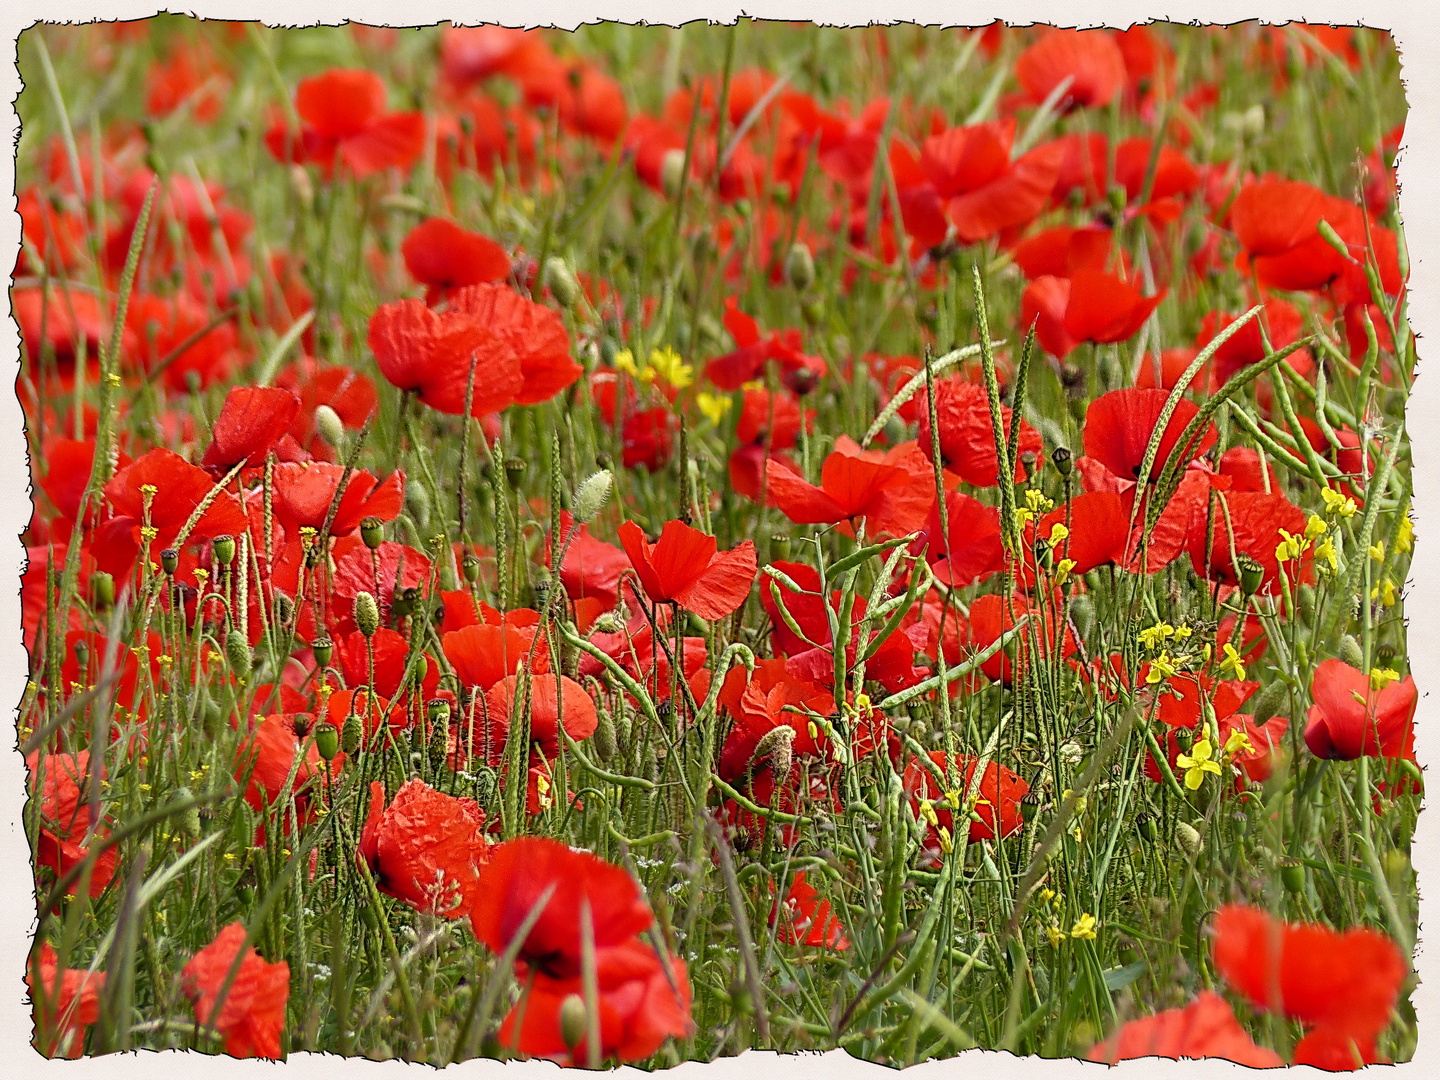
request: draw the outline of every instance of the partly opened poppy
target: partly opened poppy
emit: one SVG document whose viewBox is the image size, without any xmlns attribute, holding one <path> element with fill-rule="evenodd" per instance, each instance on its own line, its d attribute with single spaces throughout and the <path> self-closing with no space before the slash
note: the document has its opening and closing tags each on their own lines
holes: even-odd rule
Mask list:
<svg viewBox="0 0 1440 1080">
<path fill-rule="evenodd" d="M 419 910 L 454 919 L 468 915 L 481 868 L 487 859 L 490 846 L 483 836 L 485 814 L 473 800 L 440 793 L 417 778 L 403 784 L 386 807 L 383 788 L 378 781 L 372 782 L 370 810 L 359 840 L 359 855 L 369 866 L 380 889 Z"/>
<path fill-rule="evenodd" d="M 212 441 L 201 462 L 204 467 L 224 472 L 241 462 L 251 467 L 260 465 L 268 452 L 291 427 L 300 408 L 300 399 L 291 391 L 274 387 L 252 386 L 238 386 L 231 389 L 219 414 L 212 425 Z"/>
<path fill-rule="evenodd" d="M 1125 59 L 1113 35 L 1105 29 L 1081 30 L 1059 28 L 1048 31 L 1020 55 L 1015 64 L 1015 76 L 1031 100 L 1037 104 L 1043 101 L 1068 78 L 1069 84 L 1061 99 L 1075 106 L 1104 106 L 1110 103 L 1126 82 Z"/>
<path fill-rule="evenodd" d="M 757 570 L 754 543 L 747 539 L 728 552 L 718 552 L 715 538 L 676 520 L 666 523 L 658 541 L 652 545 L 638 525 L 631 521 L 624 522 L 618 531 L 621 541 L 649 598 L 655 603 L 674 602 L 708 621 L 723 618 L 740 606 L 748 595 Z"/>
<path fill-rule="evenodd" d="M 427 287 L 427 302 L 433 304 L 446 297 L 454 290 L 473 285 L 506 279 L 510 272 L 510 259 L 503 247 L 489 237 L 466 230 L 448 220 L 436 217 L 428 219 L 412 229 L 400 246 L 409 274 Z"/>
<path fill-rule="evenodd" d="M 367 341 L 384 376 L 399 389 L 416 393 L 420 400 L 438 411 L 453 415 L 464 414 L 468 392 L 473 417 L 505 409 L 516 400 L 525 382 L 518 354 L 482 318 L 458 311 L 434 312 L 419 300 L 407 299 L 380 305 L 370 319 Z"/>
<path fill-rule="evenodd" d="M 230 972 L 246 938 L 246 925 L 237 921 L 223 928 L 212 943 L 192 957 L 181 972 L 185 995 L 194 1002 L 196 1022 L 214 1029 L 224 1037 L 226 1053 L 234 1057 L 281 1058 L 280 1034 L 283 1028 L 290 987 L 290 974 L 287 962 L 268 963 L 251 947 L 246 947 L 232 981 Z M 216 1007 L 221 991 L 229 981 L 229 989 L 217 1013 Z"/>
<path fill-rule="evenodd" d="M 295 97 L 295 108 L 304 126 L 296 133 L 282 121 L 266 132 L 265 141 L 272 154 L 281 161 L 314 162 L 327 177 L 338 161 L 360 179 L 394 166 L 405 170 L 420 158 L 424 148 L 425 120 L 420 112 L 387 112 L 387 88 L 378 75 L 365 70 L 333 69 L 299 82 Z"/>
</svg>

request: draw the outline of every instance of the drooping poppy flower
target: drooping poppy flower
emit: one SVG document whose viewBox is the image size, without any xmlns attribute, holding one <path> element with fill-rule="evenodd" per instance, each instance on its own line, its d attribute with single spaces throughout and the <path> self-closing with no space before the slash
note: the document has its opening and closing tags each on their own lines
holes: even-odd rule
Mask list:
<svg viewBox="0 0 1440 1080">
<path fill-rule="evenodd" d="M 650 926 L 654 918 L 636 883 L 624 869 L 553 839 L 523 835 L 490 848 L 490 860 L 482 869 L 470 915 L 476 937 L 498 955 L 505 953 L 533 909 L 550 893 L 519 951 L 518 958 L 540 974 L 556 979 L 574 978 L 581 973 L 581 901 L 589 904 L 594 945 L 599 950 L 621 945 Z"/>
<path fill-rule="evenodd" d="M 275 516 L 288 535 L 298 535 L 299 528 L 307 526 L 318 530 L 324 526 L 332 502 L 347 471 L 338 464 L 312 462 L 308 463 L 282 463 L 275 468 L 273 506 Z M 366 517 L 376 517 L 383 521 L 395 520 L 403 506 L 405 477 L 399 470 L 379 482 L 368 471 L 351 469 L 329 533 L 337 537 L 350 535 Z M 243 526 L 225 531 L 240 532 Z"/>
<path fill-rule="evenodd" d="M 996 487 L 999 474 L 999 462 L 988 398 L 984 388 L 956 377 L 938 381 L 935 390 L 940 452 L 945 466 L 976 487 Z M 1021 420 L 1018 453 L 1016 457 L 1016 481 L 1020 480 L 1038 464 L 1044 446 L 1039 434 L 1028 422 Z M 921 411 L 917 444 L 928 461 L 932 455 L 932 435 L 927 411 Z M 1008 433 L 1011 422 L 1011 409 L 1001 406 L 1002 427 Z"/>
<path fill-rule="evenodd" d="M 1214 963 L 1227 982 L 1258 1008 L 1300 1020 L 1329 1041 L 1354 1044 L 1362 1063 L 1373 1054 L 1373 1040 L 1387 1025 L 1410 966 L 1399 949 L 1387 935 L 1360 926 L 1340 933 L 1322 925 L 1285 923 L 1258 909 L 1237 905 L 1222 906 L 1214 921 Z"/>
<path fill-rule="evenodd" d="M 1085 454 L 1104 465 L 1114 476 L 1151 483 L 1158 480 L 1167 461 L 1176 450 L 1189 424 L 1199 413 L 1199 407 L 1185 398 L 1179 399 L 1167 422 L 1148 476 L 1140 478 L 1147 450 L 1170 395 L 1167 390 L 1127 388 L 1108 392 L 1093 400 L 1087 409 L 1083 437 Z M 1179 462 L 1184 463 L 1205 453 L 1219 438 L 1213 423 L 1207 423 L 1180 451 Z"/>
<path fill-rule="evenodd" d="M 661 959 L 649 943 L 635 939 L 595 951 L 601 1059 L 635 1063 L 653 1055 L 669 1037 L 686 1038 L 695 1030 L 690 1014 L 691 992 L 685 961 L 670 953 Z M 566 1042 L 562 1011 L 570 998 L 583 1001 L 584 988 L 581 977 L 555 978 L 538 972 L 529 984 L 529 990 L 505 1018 L 498 1036 L 501 1046 L 515 1046 L 522 1055 L 551 1059 L 566 1065 L 584 1064 L 589 1056 L 588 1030 L 571 1049 Z M 524 985 L 530 967 L 526 964 L 520 974 Z"/>
<path fill-rule="evenodd" d="M 658 541 L 652 545 L 638 525 L 631 521 L 623 522 L 619 531 L 621 542 L 650 600 L 655 603 L 674 602 L 701 617 L 712 621 L 730 614 L 743 603 L 748 595 L 758 567 L 753 542 L 747 539 L 728 552 L 718 552 L 715 538 L 676 520 L 666 523 Z"/>
<path fill-rule="evenodd" d="M 903 789 L 917 816 L 922 816 L 921 801 L 931 802 L 936 817 L 935 823 L 928 825 L 926 847 L 934 857 L 942 848 L 941 828 L 954 837 L 954 811 L 965 804 L 979 759 L 958 753 L 953 757 L 954 772 L 958 783 L 953 802 L 932 774 L 919 760 L 913 759 L 906 765 L 902 778 Z M 981 820 L 969 820 L 968 841 L 992 840 L 1001 837 L 1010 837 L 1023 826 L 1019 801 L 1029 792 L 1029 785 L 1014 772 L 992 760 L 986 766 L 979 783 L 975 810 Z M 946 753 L 942 751 L 929 751 L 928 758 L 943 774 L 946 770 Z"/>
<path fill-rule="evenodd" d="M 328 179 L 336 164 L 342 164 L 360 180 L 391 167 L 407 170 L 424 153 L 425 121 L 421 112 L 387 112 L 387 88 L 378 75 L 365 70 L 335 69 L 301 80 L 295 93 L 295 108 L 303 124 L 299 132 L 292 131 L 282 119 L 266 132 L 265 143 L 276 160 L 316 164 Z"/>
<path fill-rule="evenodd" d="M 251 946 L 246 949 L 221 1007 L 216 1011 L 218 999 L 247 935 L 245 925 L 237 920 L 221 930 L 212 943 L 194 955 L 181 972 L 184 993 L 193 1001 L 198 1024 L 213 1028 L 224 1036 L 226 1053 L 235 1058 L 256 1057 L 275 1059 L 281 1058 L 280 1034 L 283 1029 L 290 987 L 290 974 L 287 962 L 268 963 Z"/>
<path fill-rule="evenodd" d="M 400 787 L 389 805 L 385 805 L 383 785 L 372 781 L 369 812 L 358 842 L 358 857 L 366 861 L 380 890 L 419 910 L 453 920 L 467 916 L 481 869 L 487 860 L 490 847 L 484 836 L 485 814 L 473 800 L 440 793 L 415 777 Z"/>
<path fill-rule="evenodd" d="M 299 398 L 289 390 L 262 386 L 237 386 L 231 388 L 221 409 L 212 426 L 212 441 L 201 461 L 203 467 L 223 473 L 241 461 L 251 468 L 260 465 L 269 451 L 293 424 L 301 403 Z"/>
<path fill-rule="evenodd" d="M 1413 758 L 1413 719 L 1418 701 L 1418 692 L 1412 675 L 1389 683 L 1379 690 L 1375 690 L 1371 677 L 1340 660 L 1331 658 L 1323 661 L 1316 668 L 1310 687 L 1314 703 L 1309 711 L 1304 735 L 1307 746 L 1318 758 L 1352 760 L 1363 756 Z"/>
<path fill-rule="evenodd" d="M 411 229 L 400 246 L 409 274 L 427 288 L 426 303 L 433 305 L 447 297 L 455 290 L 473 285 L 504 280 L 510 274 L 510 259 L 502 246 L 487 236 L 467 230 L 444 218 L 432 217 Z"/>
<path fill-rule="evenodd" d="M 1112 1065 L 1121 1060 L 1151 1057 L 1177 1059 L 1200 1058 L 1219 1058 L 1252 1068 L 1270 1068 L 1284 1065 L 1283 1059 L 1271 1049 L 1256 1045 L 1236 1018 L 1230 1005 L 1218 993 L 1206 990 L 1186 1007 L 1167 1010 L 1124 1023 L 1109 1038 L 1091 1048 L 1088 1060 Z"/>
<path fill-rule="evenodd" d="M 1065 80 L 1071 80 L 1061 99 L 1073 107 L 1093 106 L 1102 107 L 1110 103 L 1127 81 L 1124 56 L 1111 33 L 1103 29 L 1081 30 L 1056 28 L 1048 30 L 1041 38 L 1022 52 L 1015 64 L 1015 76 L 1032 102 L 1041 103 Z"/>
<path fill-rule="evenodd" d="M 796 874 L 783 900 L 778 900 L 770 915 L 771 925 L 779 924 L 777 939 L 788 944 L 831 949 L 841 953 L 849 948 L 843 925 L 833 911 L 830 901 L 820 897 L 817 891 L 806 879 L 806 870 Z"/>
<path fill-rule="evenodd" d="M 528 687 L 522 687 L 520 675 L 511 674 L 497 683 L 485 694 L 490 722 L 510 727 L 512 716 L 528 716 L 530 744 L 545 758 L 552 759 L 559 753 L 562 727 L 572 741 L 582 742 L 594 733 L 598 725 L 598 715 L 594 703 L 582 685 L 567 676 L 544 673 L 530 675 Z"/>
<path fill-rule="evenodd" d="M 66 968 L 63 973 L 59 969 L 58 958 L 51 944 L 47 940 L 33 957 L 25 978 L 34 1008 L 37 1035 L 42 1053 L 49 1058 L 62 1051 L 68 1059 L 77 1059 L 83 1055 L 84 1028 L 99 1020 L 99 996 L 105 986 L 106 972 Z"/>
<path fill-rule="evenodd" d="M 419 300 L 407 299 L 380 305 L 370 319 L 367 340 L 383 375 L 400 390 L 416 392 L 421 401 L 441 412 L 457 416 L 465 412 L 467 392 L 471 395 L 471 416 L 501 411 L 515 401 L 525 382 L 518 354 L 482 318 L 453 309 L 436 314 Z"/>
<path fill-rule="evenodd" d="M 571 357 L 571 342 L 562 319 L 553 309 L 524 298 L 502 283 L 484 283 L 461 289 L 450 297 L 450 310 L 471 315 L 487 327 L 518 361 L 523 382 L 514 400 L 519 405 L 532 405 L 548 400 L 578 380 L 584 369 Z"/>
</svg>

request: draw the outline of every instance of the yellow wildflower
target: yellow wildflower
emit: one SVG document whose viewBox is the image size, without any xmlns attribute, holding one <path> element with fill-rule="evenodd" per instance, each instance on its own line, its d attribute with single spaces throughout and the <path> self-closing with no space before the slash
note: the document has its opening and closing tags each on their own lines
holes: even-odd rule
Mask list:
<svg viewBox="0 0 1440 1080">
<path fill-rule="evenodd" d="M 1412 546 L 1414 533 L 1413 524 L 1407 512 L 1401 521 L 1395 543 L 1395 549 L 1399 552 L 1409 552 Z"/>
<path fill-rule="evenodd" d="M 714 425 L 718 426 L 730 411 L 733 403 L 729 396 L 702 391 L 697 396 L 697 404 L 703 415 Z"/>
<path fill-rule="evenodd" d="M 1221 672 L 1231 678 L 1243 681 L 1246 677 L 1246 671 L 1239 653 L 1231 643 L 1226 642 L 1223 647 L 1224 655 L 1219 665 Z"/>
<path fill-rule="evenodd" d="M 1083 912 L 1072 928 L 1070 934 L 1073 938 L 1093 940 L 1097 937 L 1096 930 L 1096 920 L 1094 916 Z"/>
<path fill-rule="evenodd" d="M 1321 492 L 1326 512 L 1344 519 L 1352 518 L 1357 510 L 1357 505 L 1353 498 L 1348 497 L 1330 488 L 1323 488 Z"/>
<path fill-rule="evenodd" d="M 1389 668 L 1372 668 L 1369 674 L 1370 688 L 1375 691 L 1383 690 L 1389 683 L 1399 680 L 1400 676 L 1398 672 Z"/>
<path fill-rule="evenodd" d="M 1313 540 L 1322 536 L 1328 532 L 1328 525 L 1323 519 L 1313 514 L 1308 517 L 1304 534 L 1307 539 Z"/>
<path fill-rule="evenodd" d="M 1276 548 L 1276 559 L 1282 562 L 1299 559 L 1302 553 L 1310 548 L 1310 543 L 1303 533 L 1298 536 L 1291 535 L 1287 530 L 1280 529 L 1279 533 L 1282 539 Z"/>
<path fill-rule="evenodd" d="M 1191 790 L 1196 790 L 1203 784 L 1205 773 L 1221 774 L 1220 764 L 1212 759 L 1213 748 L 1207 738 L 1194 743 L 1190 754 L 1179 754 L 1176 762 L 1185 772 L 1185 786 Z"/>
</svg>

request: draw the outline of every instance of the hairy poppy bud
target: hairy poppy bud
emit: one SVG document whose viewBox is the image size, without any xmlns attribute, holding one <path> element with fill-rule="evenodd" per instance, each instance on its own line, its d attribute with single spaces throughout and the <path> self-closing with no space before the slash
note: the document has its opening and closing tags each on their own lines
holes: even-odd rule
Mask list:
<svg viewBox="0 0 1440 1080">
<path fill-rule="evenodd" d="M 474 584 L 479 580 L 481 567 L 480 559 L 472 552 L 467 551 L 462 558 L 461 567 L 462 574 L 467 583 Z"/>
<path fill-rule="evenodd" d="M 613 459 L 609 453 L 605 451 L 596 452 L 595 459 L 596 465 L 603 469 L 610 469 L 613 463 Z"/>
<path fill-rule="evenodd" d="M 496 784 L 495 772 L 487 767 L 481 766 L 471 779 L 472 797 L 477 804 L 483 805 L 489 802 L 495 792 Z"/>
<path fill-rule="evenodd" d="M 324 441 L 332 447 L 338 448 L 343 440 L 344 430 L 343 422 L 337 412 L 331 406 L 322 403 L 316 407 L 314 414 L 314 421 L 315 429 Z"/>
<path fill-rule="evenodd" d="M 1293 895 L 1301 892 L 1305 884 L 1305 866 L 1299 859 L 1287 856 L 1278 860 L 1282 882 L 1287 891 Z"/>
<path fill-rule="evenodd" d="M 435 698 L 427 702 L 426 713 L 428 722 L 432 725 L 448 725 L 451 715 L 451 707 L 448 701 L 442 698 Z"/>
<path fill-rule="evenodd" d="M 341 732 L 340 744 L 345 753 L 353 755 L 360 746 L 363 739 L 363 727 L 359 714 L 352 711 L 345 719 Z"/>
<path fill-rule="evenodd" d="M 224 534 L 213 538 L 212 543 L 212 554 L 216 564 L 223 567 L 227 567 L 233 562 L 236 552 L 236 542 L 234 536 L 228 534 Z"/>
<path fill-rule="evenodd" d="M 430 500 L 423 485 L 415 483 L 405 485 L 404 503 L 406 511 L 418 528 L 423 530 L 427 525 L 431 508 Z"/>
<path fill-rule="evenodd" d="M 606 469 L 601 469 L 582 482 L 576 490 L 573 507 L 574 520 L 577 525 L 587 523 L 595 517 L 608 499 L 613 487 L 613 475 Z"/>
<path fill-rule="evenodd" d="M 1283 681 L 1277 680 L 1267 685 L 1251 704 L 1255 725 L 1262 725 L 1278 714 L 1287 701 L 1290 689 Z"/>
<path fill-rule="evenodd" d="M 195 805 L 191 805 L 181 812 L 181 824 L 185 831 L 190 837 L 195 838 L 200 835 L 201 823 L 199 807 Z M 177 802 L 193 799 L 193 793 L 186 787 L 182 786 L 176 789 L 174 796 Z"/>
<path fill-rule="evenodd" d="M 160 559 L 162 569 L 166 575 L 173 576 L 178 568 L 179 552 L 173 548 L 167 548 L 162 551 Z"/>
<path fill-rule="evenodd" d="M 1203 849 L 1203 839 L 1200 834 L 1193 826 L 1186 822 L 1178 822 L 1175 829 L 1176 840 L 1179 847 L 1188 857 L 1193 858 L 1197 857 Z"/>
<path fill-rule="evenodd" d="M 107 612 L 113 607 L 115 598 L 115 589 L 113 575 L 103 571 L 95 571 L 90 578 L 92 603 L 95 609 L 100 612 Z"/>
<path fill-rule="evenodd" d="M 322 722 L 315 727 L 314 732 L 316 748 L 322 759 L 327 762 L 332 762 L 340 750 L 340 734 L 334 724 L 327 722 Z"/>
<path fill-rule="evenodd" d="M 661 172 L 661 186 L 667 196 L 674 197 L 678 194 L 682 183 L 685 166 L 685 155 L 683 150 L 673 149 L 666 153 L 662 161 Z"/>
<path fill-rule="evenodd" d="M 243 683 L 249 678 L 252 670 L 252 655 L 249 645 L 239 633 L 232 632 L 226 636 L 225 645 L 225 655 L 230 669 L 237 679 Z"/>
<path fill-rule="evenodd" d="M 1239 581 L 1242 591 L 1247 597 L 1253 595 L 1260 587 L 1264 580 L 1265 568 L 1259 561 L 1245 553 L 1239 553 L 1236 558 L 1236 564 L 1239 571 Z"/>
<path fill-rule="evenodd" d="M 790 248 L 785 259 L 785 273 L 792 288 L 801 293 L 807 291 L 814 282 L 816 274 L 813 257 L 809 249 L 804 243 L 796 242 Z"/>
<path fill-rule="evenodd" d="M 377 549 L 383 541 L 383 522 L 379 517 L 370 516 L 362 520 L 360 527 L 362 540 L 367 548 L 373 551 Z"/>
<path fill-rule="evenodd" d="M 316 666 L 322 669 L 328 667 L 333 657 L 333 641 L 327 637 L 315 639 L 311 646 Z"/>
<path fill-rule="evenodd" d="M 357 594 L 354 603 L 354 619 L 363 636 L 368 639 L 373 637 L 379 628 L 380 618 L 378 604 L 374 595 L 367 591 L 362 591 Z"/>
<path fill-rule="evenodd" d="M 796 730 L 788 725 L 782 725 L 769 730 L 757 743 L 751 758 L 751 769 L 757 768 L 762 761 L 769 760 L 774 786 L 778 791 L 788 777 L 793 763 L 793 744 L 796 737 Z"/>
<path fill-rule="evenodd" d="M 428 760 L 432 769 L 437 770 L 444 764 L 449 751 L 449 730 L 447 713 L 447 722 L 434 725 L 431 730 L 428 751 Z"/>
<path fill-rule="evenodd" d="M 290 166 L 289 177 L 292 190 L 301 204 L 307 211 L 312 208 L 314 201 L 314 188 L 304 167 L 298 164 Z"/>
<path fill-rule="evenodd" d="M 1352 635 L 1346 634 L 1341 637 L 1337 652 L 1338 658 L 1351 667 L 1360 669 L 1364 667 L 1363 651 L 1357 640 Z"/>
<path fill-rule="evenodd" d="M 618 743 L 614 719 L 608 710 L 597 708 L 597 726 L 593 736 L 592 743 L 596 754 L 602 763 L 607 763 L 615 758 L 618 751 Z"/>
<path fill-rule="evenodd" d="M 1071 475 L 1073 468 L 1073 454 L 1067 447 L 1057 447 L 1052 451 L 1051 459 L 1058 472 L 1064 477 Z"/>
<path fill-rule="evenodd" d="M 584 1000 L 580 994 L 570 993 L 562 1002 L 559 1012 L 559 1022 L 562 1038 L 568 1050 L 573 1054 L 581 1041 L 585 1037 L 588 1025 L 588 1011 Z"/>
<path fill-rule="evenodd" d="M 546 260 L 544 271 L 545 283 L 562 307 L 569 308 L 576 302 L 579 294 L 579 285 L 564 260 L 556 256 L 552 256 Z"/>
</svg>

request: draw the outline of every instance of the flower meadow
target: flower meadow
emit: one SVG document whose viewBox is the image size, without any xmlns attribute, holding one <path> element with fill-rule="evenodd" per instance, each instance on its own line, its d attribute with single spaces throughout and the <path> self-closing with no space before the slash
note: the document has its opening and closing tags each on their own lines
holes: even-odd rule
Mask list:
<svg viewBox="0 0 1440 1080">
<path fill-rule="evenodd" d="M 34 26 L 21 35 L 17 193 L 24 234 L 10 289 L 34 498 L 21 596 L 30 672 L 14 744 L 27 763 L 36 929 L 26 971 L 38 1054 L 66 1056 L 167 1048 L 273 1059 L 308 1050 L 445 1064 L 480 1057 L 658 1068 L 742 1052 L 836 1049 L 896 1068 L 978 1047 L 1106 1062 L 1151 1055 L 1345 1070 L 1413 1055 L 1417 891 L 1409 854 L 1421 798 L 1402 596 L 1413 552 L 1405 407 L 1416 364 L 1394 169 L 1406 115 L 1399 56 L 1384 32 L 1303 24 L 1108 28 L 736 25 L 287 29 L 169 17 L 127 23 Z"/>
</svg>

